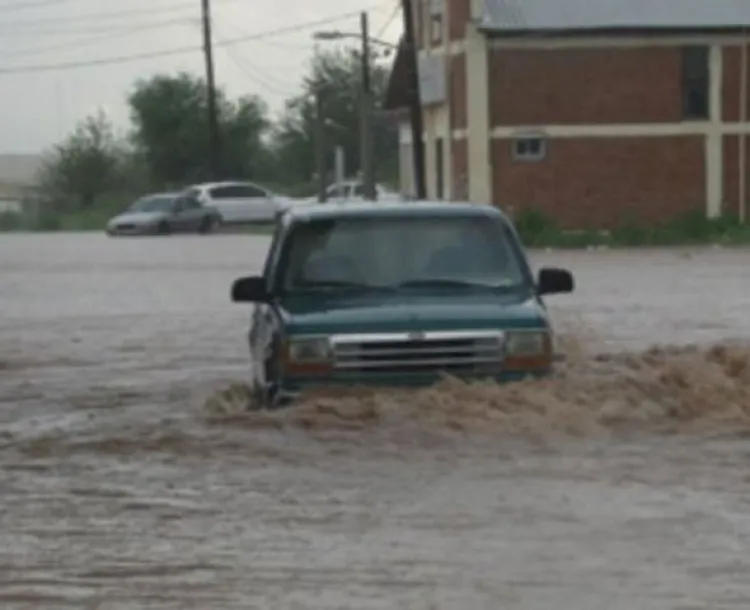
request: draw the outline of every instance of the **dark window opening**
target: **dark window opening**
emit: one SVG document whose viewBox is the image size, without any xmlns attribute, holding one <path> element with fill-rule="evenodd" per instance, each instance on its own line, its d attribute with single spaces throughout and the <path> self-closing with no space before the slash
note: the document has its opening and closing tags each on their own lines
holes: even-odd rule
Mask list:
<svg viewBox="0 0 750 610">
<path fill-rule="evenodd" d="M 434 46 L 438 46 L 442 44 L 443 32 L 443 24 L 442 15 L 438 14 L 438 15 L 433 14 L 431 18 L 431 44 Z"/>
<path fill-rule="evenodd" d="M 437 138 L 435 144 L 436 192 L 436 198 L 440 200 L 444 199 L 444 142 L 443 138 Z"/>
<path fill-rule="evenodd" d="M 512 143 L 512 156 L 515 161 L 540 161 L 546 157 L 546 141 L 543 137 L 535 136 L 529 137 L 522 137 L 515 139 Z"/>
<path fill-rule="evenodd" d="M 682 48 L 682 111 L 684 119 L 702 120 L 709 118 L 710 111 L 709 96 L 709 52 L 707 46 L 688 46 Z"/>
</svg>

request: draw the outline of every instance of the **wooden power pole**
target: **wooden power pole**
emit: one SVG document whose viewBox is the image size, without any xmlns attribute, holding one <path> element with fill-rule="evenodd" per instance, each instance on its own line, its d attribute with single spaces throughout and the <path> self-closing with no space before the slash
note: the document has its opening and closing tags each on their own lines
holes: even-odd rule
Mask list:
<svg viewBox="0 0 750 610">
<path fill-rule="evenodd" d="M 410 120 L 412 135 L 412 140 L 414 181 L 417 200 L 426 199 L 425 156 L 423 134 L 423 122 L 418 65 L 418 47 L 415 35 L 414 19 L 412 9 L 413 0 L 401 0 L 404 25 L 404 42 L 409 80 Z"/>
<path fill-rule="evenodd" d="M 317 83 L 315 94 L 315 152 L 317 172 L 318 190 L 318 201 L 324 204 L 327 200 L 327 151 L 326 132 L 323 93 L 321 85 Z"/>
<path fill-rule="evenodd" d="M 369 200 L 376 200 L 374 163 L 373 112 L 373 100 L 371 82 L 370 57 L 370 38 L 367 12 L 362 12 L 360 21 L 362 46 L 361 55 L 361 78 L 362 82 L 361 93 L 361 160 L 362 176 L 365 198 Z"/>
<path fill-rule="evenodd" d="M 220 180 L 222 176 L 222 166 L 221 143 L 218 118 L 213 58 L 210 0 L 201 0 L 202 6 L 203 41 L 207 90 L 207 102 L 209 137 L 209 150 L 213 180 Z"/>
</svg>

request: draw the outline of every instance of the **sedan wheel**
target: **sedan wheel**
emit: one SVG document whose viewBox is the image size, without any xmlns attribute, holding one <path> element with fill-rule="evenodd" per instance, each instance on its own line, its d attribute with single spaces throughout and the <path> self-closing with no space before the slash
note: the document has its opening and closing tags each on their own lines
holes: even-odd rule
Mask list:
<svg viewBox="0 0 750 610">
<path fill-rule="evenodd" d="M 206 216 L 201 223 L 199 230 L 201 234 L 209 234 L 215 231 L 219 227 L 220 223 L 218 219 L 214 217 L 210 216 Z"/>
</svg>

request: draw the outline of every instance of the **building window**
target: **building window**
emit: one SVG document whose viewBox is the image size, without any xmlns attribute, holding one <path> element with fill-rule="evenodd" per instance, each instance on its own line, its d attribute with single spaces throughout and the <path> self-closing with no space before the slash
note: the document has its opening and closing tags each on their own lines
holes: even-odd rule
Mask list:
<svg viewBox="0 0 750 610">
<path fill-rule="evenodd" d="M 682 48 L 682 110 L 684 119 L 693 120 L 704 120 L 709 118 L 709 54 L 707 46 L 687 46 Z"/>
<path fill-rule="evenodd" d="M 444 26 L 443 22 L 444 8 L 444 0 L 427 0 L 428 5 L 426 15 L 429 20 L 429 28 L 428 28 L 430 40 L 429 41 L 431 46 L 440 46 L 443 41 L 443 32 Z"/>
<path fill-rule="evenodd" d="M 443 138 L 436 138 L 435 143 L 435 161 L 436 199 L 441 200 L 444 198 L 444 165 L 445 161 L 444 148 L 444 142 Z"/>
<path fill-rule="evenodd" d="M 546 156 L 547 152 L 546 139 L 541 136 L 525 136 L 514 139 L 511 144 L 512 157 L 515 161 L 534 162 L 543 160 Z"/>
</svg>

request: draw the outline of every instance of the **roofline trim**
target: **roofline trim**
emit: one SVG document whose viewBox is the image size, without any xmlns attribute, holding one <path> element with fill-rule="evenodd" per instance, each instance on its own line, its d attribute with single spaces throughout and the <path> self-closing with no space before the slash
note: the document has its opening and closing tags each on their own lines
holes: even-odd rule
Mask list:
<svg viewBox="0 0 750 610">
<path fill-rule="evenodd" d="M 569 38 L 573 37 L 598 36 L 628 36 L 639 35 L 647 37 L 698 35 L 725 35 L 750 34 L 750 25 L 702 26 L 698 27 L 653 25 L 633 26 L 602 26 L 583 28 L 510 28 L 484 21 L 477 23 L 477 29 L 489 38 L 547 37 Z"/>
</svg>

